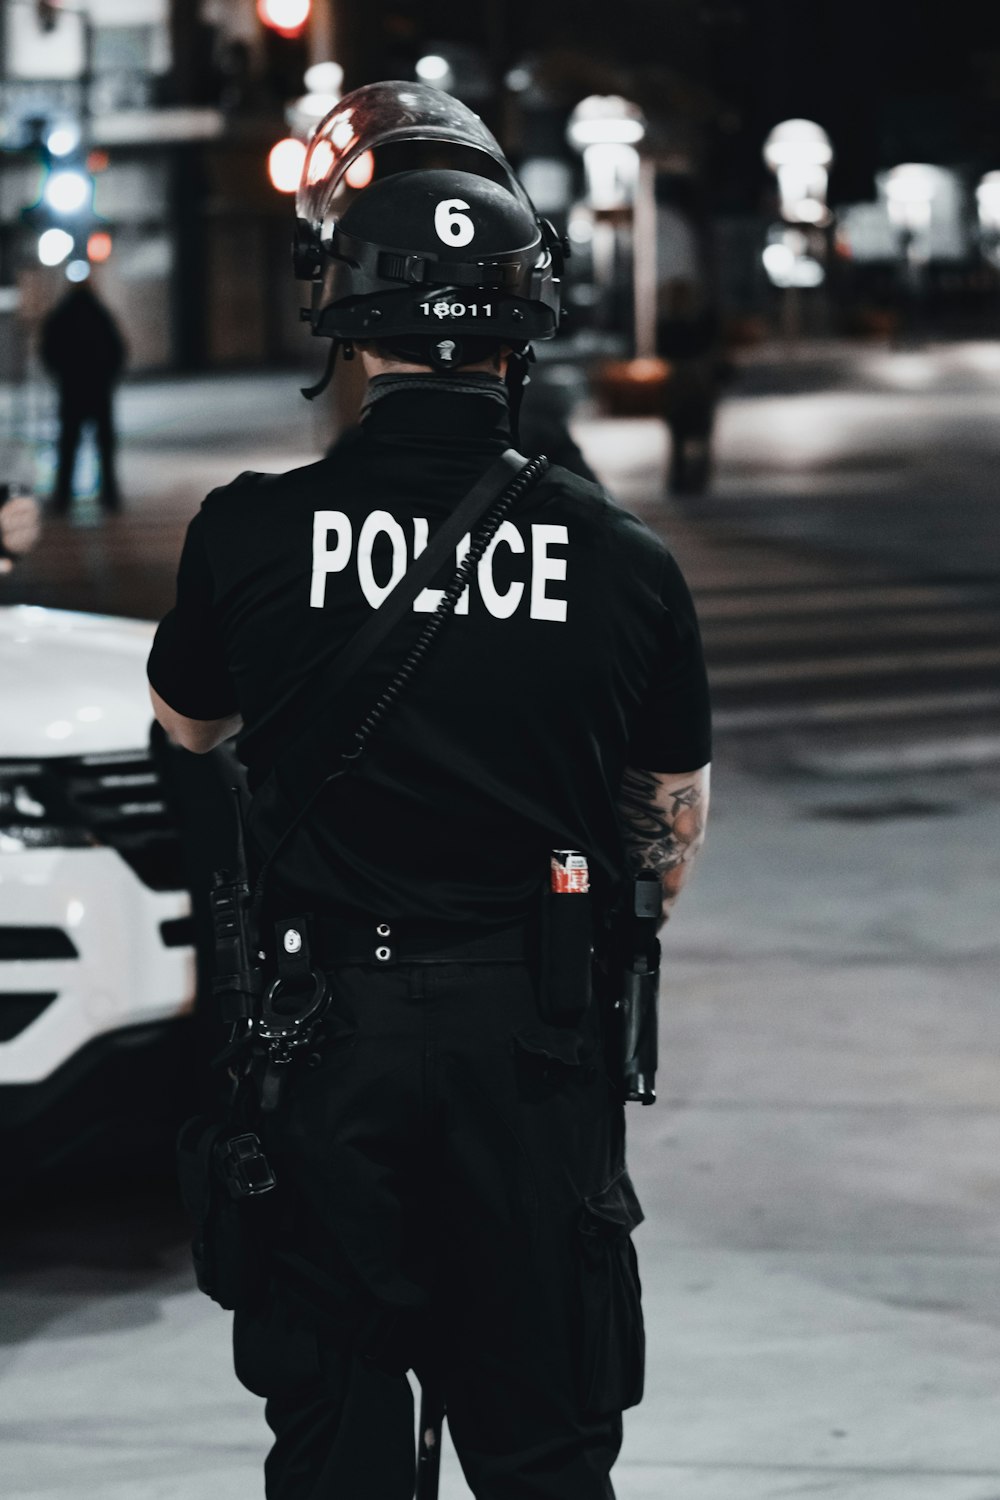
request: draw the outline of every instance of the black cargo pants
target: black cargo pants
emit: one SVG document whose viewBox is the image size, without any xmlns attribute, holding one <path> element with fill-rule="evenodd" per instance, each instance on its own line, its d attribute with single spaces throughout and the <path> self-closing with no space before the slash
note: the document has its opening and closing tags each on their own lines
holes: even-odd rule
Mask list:
<svg viewBox="0 0 1000 1500">
<path fill-rule="evenodd" d="M 410 1500 L 413 1484 L 413 1409 L 404 1369 L 435 1374 L 443 1386 L 451 1437 L 476 1500 L 614 1500 L 609 1475 L 621 1443 L 621 1411 L 642 1397 L 643 1336 L 636 1262 L 629 1234 L 642 1217 L 624 1166 L 622 1109 L 607 1078 L 595 1015 L 580 1030 L 549 1027 L 539 1020 L 531 975 L 520 963 L 435 964 L 340 968 L 333 974 L 334 1014 L 319 1059 L 299 1071 L 268 1140 L 285 1206 L 270 1290 L 260 1303 L 235 1315 L 236 1372 L 247 1387 L 267 1399 L 266 1416 L 276 1438 L 265 1468 L 267 1500 Z"/>
</svg>

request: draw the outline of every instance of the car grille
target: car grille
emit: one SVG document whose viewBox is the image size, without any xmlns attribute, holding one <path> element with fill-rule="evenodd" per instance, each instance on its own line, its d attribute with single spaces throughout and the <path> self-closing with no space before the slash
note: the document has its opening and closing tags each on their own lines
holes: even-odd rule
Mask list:
<svg viewBox="0 0 1000 1500">
<path fill-rule="evenodd" d="M 146 886 L 154 890 L 179 890 L 185 885 L 181 842 L 175 821 L 164 799 L 157 771 L 148 752 L 141 751 L 28 761 L 0 761 L 0 850 L 18 848 L 105 846 L 116 850 Z"/>
<path fill-rule="evenodd" d="M 28 993 L 0 991 L 0 1042 L 7 1042 L 16 1037 L 44 1012 L 57 997 L 55 993 Z"/>
<path fill-rule="evenodd" d="M 28 961 L 72 959 L 78 957 L 78 950 L 67 933 L 57 927 L 30 926 L 26 927 L 0 926 L 0 961 Z"/>
</svg>

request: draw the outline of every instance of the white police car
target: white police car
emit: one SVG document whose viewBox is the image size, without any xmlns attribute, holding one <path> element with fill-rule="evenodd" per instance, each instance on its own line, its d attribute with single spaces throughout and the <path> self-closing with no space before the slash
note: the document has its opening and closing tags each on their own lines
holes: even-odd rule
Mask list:
<svg viewBox="0 0 1000 1500">
<path fill-rule="evenodd" d="M 0 607 L 0 1136 L 15 1141 L 18 1162 L 45 1162 L 107 1144 L 135 1144 L 174 1118 L 190 1067 L 190 1019 L 195 995 L 195 957 L 181 841 L 148 747 L 151 718 L 144 669 L 154 627 L 142 622 L 27 606 Z"/>
</svg>

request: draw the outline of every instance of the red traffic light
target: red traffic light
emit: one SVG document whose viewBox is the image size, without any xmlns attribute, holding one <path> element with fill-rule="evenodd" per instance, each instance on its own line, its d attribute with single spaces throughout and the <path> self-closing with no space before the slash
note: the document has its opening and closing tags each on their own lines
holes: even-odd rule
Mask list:
<svg viewBox="0 0 1000 1500">
<path fill-rule="evenodd" d="M 309 17 L 311 9 L 311 0 L 257 0 L 257 11 L 260 19 L 264 25 L 286 37 L 296 37 L 301 32 Z"/>
<path fill-rule="evenodd" d="M 112 253 L 113 243 L 111 235 L 107 231 L 97 230 L 89 235 L 87 243 L 87 255 L 90 262 L 98 264 L 107 261 Z"/>
</svg>

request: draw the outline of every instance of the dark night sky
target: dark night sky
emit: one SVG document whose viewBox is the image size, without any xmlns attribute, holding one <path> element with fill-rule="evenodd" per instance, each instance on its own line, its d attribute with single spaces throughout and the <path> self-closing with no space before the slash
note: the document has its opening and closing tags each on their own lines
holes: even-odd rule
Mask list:
<svg viewBox="0 0 1000 1500">
<path fill-rule="evenodd" d="M 1000 164 L 1000 19 L 994 7 L 898 0 L 757 0 L 740 6 L 748 66 L 743 67 L 741 116 L 750 141 L 761 138 L 775 121 L 797 115 L 812 116 L 828 129 L 838 155 L 831 193 L 836 201 L 871 196 L 873 172 L 903 160 L 928 160 L 983 170 Z"/>
<path fill-rule="evenodd" d="M 818 120 L 829 131 L 837 153 L 832 198 L 842 201 L 872 196 L 874 172 L 904 160 L 930 160 L 980 171 L 1000 166 L 1000 8 L 964 0 L 736 0 L 609 0 L 604 4 L 563 5 L 562 0 L 542 0 L 543 10 L 559 10 L 566 25 L 574 11 L 590 45 L 616 50 L 640 63 L 657 55 L 690 69 L 719 96 L 717 174 L 734 199 L 753 193 L 752 181 L 761 182 L 760 147 L 770 127 L 781 119 L 802 115 Z"/>
<path fill-rule="evenodd" d="M 690 106 L 711 141 L 709 174 L 721 206 L 753 208 L 768 180 L 759 155 L 765 135 L 777 120 L 802 115 L 818 120 L 830 134 L 837 155 L 830 197 L 839 203 L 872 196 L 874 172 L 904 160 L 931 160 L 979 172 L 1000 166 L 1000 7 L 970 0 L 368 0 L 380 16 L 383 41 L 394 31 L 402 44 L 398 57 L 439 39 L 471 41 L 507 65 L 525 56 L 573 52 L 608 70 L 595 91 L 628 90 L 633 74 L 646 74 L 648 100 L 667 99 L 670 89 L 658 89 L 657 70 L 669 70 L 679 84 L 665 110 L 684 110 L 685 82 L 691 83 Z"/>
</svg>

